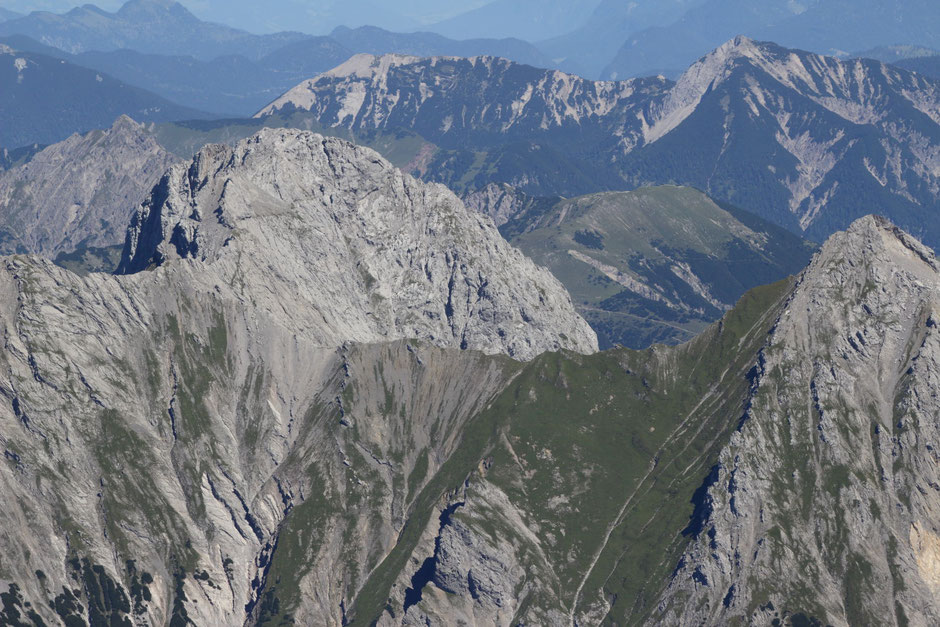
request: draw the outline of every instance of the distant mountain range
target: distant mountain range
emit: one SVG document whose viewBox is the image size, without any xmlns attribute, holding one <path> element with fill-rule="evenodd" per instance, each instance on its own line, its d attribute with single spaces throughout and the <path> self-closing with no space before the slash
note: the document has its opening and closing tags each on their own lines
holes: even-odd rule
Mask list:
<svg viewBox="0 0 940 627">
<path fill-rule="evenodd" d="M 228 116 L 243 116 L 252 113 L 304 77 L 317 74 L 345 61 L 352 53 L 332 38 L 321 37 L 304 39 L 276 51 L 257 61 L 238 55 L 223 56 L 207 61 L 188 56 L 174 56 L 142 53 L 133 50 L 89 51 L 74 55 L 40 43 L 24 35 L 0 36 L 0 42 L 18 50 L 38 53 L 66 60 L 73 64 L 106 73 L 131 85 L 146 89 L 181 105 Z"/>
<path fill-rule="evenodd" d="M 457 41 L 430 32 L 395 33 L 374 27 L 338 28 L 328 37 L 313 37 L 292 32 L 261 37 L 199 20 L 178 3 L 159 0 L 132 0 L 116 13 L 107 13 L 90 4 L 63 15 L 41 13 L 0 24 L 0 41 L 16 49 L 58 57 L 107 74 L 188 107 L 230 116 L 248 116 L 300 81 L 335 67 L 355 53 L 471 56 L 486 55 L 505 57 L 521 63 L 549 67 L 553 62 L 533 45 L 518 39 L 473 39 Z"/>
<path fill-rule="evenodd" d="M 8 10 L 0 7 L 0 22 L 2 22 L 22 17 L 22 15 L 13 11 Z"/>
<path fill-rule="evenodd" d="M 383 54 L 390 51 L 399 51 L 420 56 L 495 54 L 539 65 L 549 64 L 533 46 L 519 40 L 451 40 L 432 33 L 398 34 L 371 27 L 357 29 L 338 28 L 330 37 L 309 37 L 287 45 L 257 60 L 238 55 L 221 56 L 208 61 L 193 57 L 142 53 L 135 50 L 91 51 L 74 54 L 41 43 L 25 35 L 0 36 L 0 42 L 18 50 L 43 54 L 106 73 L 129 84 L 146 89 L 181 105 L 222 115 L 235 116 L 251 115 L 303 79 L 317 75 L 338 65 L 353 55 L 353 51 Z"/>
<path fill-rule="evenodd" d="M 839 60 L 737 37 L 692 65 L 675 84 L 660 77 L 600 83 L 491 58 L 470 59 L 357 56 L 341 66 L 292 89 L 260 112 L 259 116 L 308 114 L 319 128 L 353 134 L 404 131 L 416 133 L 434 146 L 417 171 L 427 178 L 444 182 L 459 190 L 479 189 L 491 182 L 506 182 L 533 196 L 563 196 L 665 183 L 690 185 L 817 241 L 852 222 L 874 203 L 897 222 L 933 244 L 940 243 L 940 224 L 930 218 L 940 206 L 940 179 L 932 146 L 940 144 L 940 85 L 932 79 L 869 60 Z"/>
<path fill-rule="evenodd" d="M 676 21 L 668 25 L 656 26 L 621 37 L 622 45 L 615 58 L 602 71 L 602 78 L 615 79 L 646 75 L 653 72 L 677 72 L 723 41 L 740 34 L 820 53 L 838 53 L 906 43 L 935 47 L 940 46 L 940 3 L 930 0 L 807 0 L 800 2 L 789 0 L 707 0 L 695 4 Z"/>
<path fill-rule="evenodd" d="M 20 52 L 0 43 L 0 117 L 4 122 L 0 127 L 0 147 L 14 148 L 36 143 L 47 144 L 61 141 L 74 133 L 109 127 L 120 114 L 127 114 L 142 122 L 160 122 L 197 118 L 207 118 L 211 115 L 192 108 L 180 106 L 143 89 L 128 85 L 106 74 L 75 65 L 62 59 L 36 53 Z"/>
<path fill-rule="evenodd" d="M 541 67 L 552 67 L 554 62 L 533 45 L 517 38 L 503 38 L 449 39 L 435 33 L 428 32 L 396 33 L 369 26 L 365 26 L 354 29 L 341 27 L 334 30 L 329 36 L 354 53 L 384 54 L 394 53 L 426 57 L 431 56 L 456 56 L 469 57 L 482 55 L 503 57 L 520 63 Z"/>
<path fill-rule="evenodd" d="M 428 30 L 450 37 L 461 39 L 472 37 L 510 37 L 535 42 L 563 35 L 586 22 L 601 0 L 572 1 L 568 0 L 493 0 L 480 7 L 463 13 L 429 26 Z"/>
<path fill-rule="evenodd" d="M 180 4 L 171 0 L 130 0 L 116 12 L 107 12 L 91 4 L 78 7 L 62 15 L 45 12 L 36 12 L 24 17 L 0 23 L 0 35 L 23 34 L 47 45 L 75 54 L 91 50 L 104 51 L 131 48 L 140 52 L 175 55 L 191 55 L 204 60 L 210 60 L 219 56 L 237 54 L 253 59 L 258 59 L 280 47 L 308 37 L 300 33 L 282 33 L 258 36 L 226 26 L 201 21 Z"/>
<path fill-rule="evenodd" d="M 940 79 L 940 55 L 928 56 L 904 59 L 898 61 L 893 64 L 899 67 L 937 79 Z"/>
<path fill-rule="evenodd" d="M 299 30 L 310 33 L 324 35 L 339 26 L 355 27 L 370 25 L 397 31 L 413 31 L 485 5 L 489 0 L 363 0 L 272 0 L 264 3 L 253 0 L 199 0 L 188 5 L 194 13 L 203 19 L 222 23 L 253 32 L 273 32 L 287 30 Z"/>
<path fill-rule="evenodd" d="M 205 0 L 191 6 L 194 12 L 226 24 L 205 21 L 175 0 L 130 0 L 116 11 L 106 11 L 90 3 L 61 14 L 38 11 L 25 16 L 0 12 L 0 36 L 18 34 L 74 54 L 131 49 L 141 53 L 193 57 L 204 62 L 235 55 L 257 62 L 292 44 L 327 34 L 354 53 L 474 56 L 481 55 L 499 56 L 540 67 L 554 67 L 589 78 L 620 79 L 661 74 L 673 79 L 698 58 L 737 34 L 819 53 L 850 57 L 854 52 L 940 46 L 940 5 L 930 0 L 860 0 L 635 0 L 591 0 L 587 2 L 518 0 L 432 3 L 428 0 L 408 0 L 391 5 L 374 0 L 318 1 L 281 0 L 275 10 L 264 4 Z"/>
<path fill-rule="evenodd" d="M 430 32 L 397 33 L 371 26 L 353 28 L 337 27 L 328 37 L 316 37 L 296 32 L 284 32 L 261 36 L 199 19 L 174 0 L 131 0 L 115 13 L 109 13 L 89 4 L 62 15 L 38 12 L 0 24 L 0 36 L 24 35 L 42 44 L 73 54 L 130 50 L 143 54 L 192 57 L 209 63 L 220 57 L 239 56 L 269 68 L 272 59 L 289 59 L 292 65 L 302 64 L 305 56 L 313 53 L 315 59 L 323 56 L 318 49 L 327 43 L 331 46 L 348 48 L 349 54 L 361 52 L 380 54 L 392 52 L 422 56 L 445 55 L 465 56 L 486 55 L 506 57 L 521 63 L 546 66 L 552 63 L 548 56 L 531 44 L 516 38 L 462 38 L 455 40 Z M 315 73 L 325 68 L 315 65 Z"/>
</svg>

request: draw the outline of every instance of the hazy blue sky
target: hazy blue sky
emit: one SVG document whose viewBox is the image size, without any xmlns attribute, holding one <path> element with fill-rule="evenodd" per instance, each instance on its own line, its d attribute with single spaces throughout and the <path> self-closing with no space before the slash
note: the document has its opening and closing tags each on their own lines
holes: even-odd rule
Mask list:
<svg viewBox="0 0 940 627">
<path fill-rule="evenodd" d="M 180 0 L 180 2 L 200 18 L 223 23 L 257 32 L 269 32 L 279 30 L 300 30 L 316 34 L 328 32 L 338 25 L 356 26 L 370 24 L 397 30 L 410 30 L 445 19 L 487 4 L 488 0 L 269 0 L 262 2 L 255 0 Z M 24 13 L 34 10 L 61 12 L 89 2 L 73 0 L 0 0 L 4 8 Z M 124 2 L 120 0 L 97 0 L 90 3 L 110 11 L 118 9 Z"/>
</svg>

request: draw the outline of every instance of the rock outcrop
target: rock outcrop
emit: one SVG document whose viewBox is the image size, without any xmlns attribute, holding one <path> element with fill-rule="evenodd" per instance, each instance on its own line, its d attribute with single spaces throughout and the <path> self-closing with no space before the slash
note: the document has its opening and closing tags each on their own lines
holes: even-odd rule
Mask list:
<svg viewBox="0 0 940 627">
<path fill-rule="evenodd" d="M 305 131 L 265 130 L 233 148 L 214 144 L 199 152 L 191 164 L 176 166 L 166 175 L 133 219 L 119 273 L 129 274 L 178 259 L 199 261 L 198 273 L 207 269 L 241 298 L 323 346 L 336 346 L 348 341 L 365 343 L 415 337 L 438 345 L 506 354 L 524 360 L 546 351 L 568 349 L 586 353 L 597 350 L 596 335 L 575 311 L 566 291 L 548 271 L 538 267 L 502 239 L 490 220 L 469 210 L 444 186 L 424 184 L 397 170 L 373 151 Z"/>
<path fill-rule="evenodd" d="M 512 220 L 533 210 L 549 210 L 560 198 L 534 198 L 529 196 L 508 184 L 490 183 L 480 189 L 465 193 L 462 199 L 467 207 L 490 217 L 497 227 L 501 227 Z"/>
<path fill-rule="evenodd" d="M 463 442 L 464 427 L 523 367 L 517 360 L 562 347 L 592 353 L 597 341 L 556 280 L 504 243 L 489 220 L 471 213 L 448 190 L 405 177 L 372 151 L 301 131 L 265 131 L 233 148 L 209 146 L 190 165 L 173 167 L 140 210 L 128 237 L 124 274 L 78 276 L 37 257 L 13 256 L 0 259 L 0 494 L 0 585 L 6 595 L 0 621 L 35 614 L 45 621 L 105 620 L 113 622 L 223 624 L 259 622 L 277 610 L 273 598 L 296 606 L 300 622 L 340 625 L 343 611 L 397 541 L 423 490 Z M 303 555 L 302 568 L 288 564 L 290 554 Z"/>
</svg>

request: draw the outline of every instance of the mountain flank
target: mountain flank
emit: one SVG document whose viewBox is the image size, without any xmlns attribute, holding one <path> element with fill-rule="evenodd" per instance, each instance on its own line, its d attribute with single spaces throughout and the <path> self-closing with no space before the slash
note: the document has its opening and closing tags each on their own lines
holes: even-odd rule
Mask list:
<svg viewBox="0 0 940 627">
<path fill-rule="evenodd" d="M 627 192 L 606 192 L 560 201 L 545 212 L 516 214 L 500 230 L 516 246 L 537 263 L 550 269 L 565 285 L 582 315 L 598 333 L 602 349 L 619 345 L 643 349 L 658 342 L 676 344 L 690 340 L 727 311 L 750 289 L 798 274 L 810 260 L 814 247 L 809 243 L 746 212 L 716 203 L 701 192 L 688 188 L 664 186 Z"/>
<path fill-rule="evenodd" d="M 43 149 L 25 163 L 0 174 L 0 253 L 5 254 L 32 254 L 54 259 L 61 255 L 82 255 L 86 249 L 103 249 L 122 245 L 131 216 L 163 174 L 177 159 L 162 148 L 145 128 L 123 115 L 108 130 L 91 132 L 83 136 L 75 135 L 66 140 Z"/>
<path fill-rule="evenodd" d="M 97 128 L 107 128 L 120 115 L 128 115 L 141 122 L 159 122 L 212 117 L 207 113 L 174 104 L 150 92 L 123 83 L 106 74 L 75 65 L 64 60 L 38 53 L 19 51 L 0 43 L 0 117 L 7 121 L 0 129 L 0 146 L 12 149 L 37 143 L 46 145 L 64 140 L 74 133 L 84 133 Z"/>
<path fill-rule="evenodd" d="M 0 319 L 11 344 L 2 356 L 4 459 L 0 471 L 8 504 L 1 513 L 7 611 L 34 612 L 49 621 L 100 614 L 116 621 L 225 623 L 329 620 L 351 624 L 410 624 L 459 617 L 503 625 L 517 619 L 551 625 L 693 620 L 711 625 L 736 620 L 853 624 L 861 617 L 888 624 L 934 618 L 930 576 L 929 424 L 932 320 L 940 279 L 933 253 L 882 219 L 865 218 L 832 239 L 800 277 L 751 291 L 716 324 L 682 347 L 582 355 L 565 351 L 542 354 L 527 363 L 407 337 L 325 346 L 307 318 L 257 297 L 269 275 L 233 272 L 214 254 L 171 257 L 135 274 L 77 276 L 34 257 L 7 257 L 0 278 L 5 297 Z M 322 170 L 324 188 L 333 176 L 360 178 L 373 167 L 364 151 L 348 166 Z M 231 205 L 200 225 L 222 234 L 236 218 Z M 826 569 L 797 569 L 802 555 L 825 554 Z M 110 587 L 112 601 L 89 595 L 74 582 Z M 262 230 L 240 220 L 250 235 L 230 244 L 233 257 Z M 883 386 L 871 383 L 886 367 L 899 374 Z M 278 217 L 274 196 L 255 218 Z M 210 164 L 208 153 L 192 163 L 194 181 L 203 180 L 199 162 Z M 808 465 L 785 449 L 796 437 Z M 218 250 L 208 234 L 199 250 Z M 74 333 L 95 321 L 96 334 Z M 69 538 L 61 543 L 37 542 L 38 537 Z"/>
</svg>

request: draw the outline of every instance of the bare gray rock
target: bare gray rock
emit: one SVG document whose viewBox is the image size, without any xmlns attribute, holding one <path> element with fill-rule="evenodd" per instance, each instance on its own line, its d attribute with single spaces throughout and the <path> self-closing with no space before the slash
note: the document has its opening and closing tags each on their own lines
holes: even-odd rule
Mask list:
<svg viewBox="0 0 940 627">
<path fill-rule="evenodd" d="M 207 147 L 189 166 L 173 167 L 140 211 L 128 238 L 125 274 L 78 276 L 38 257 L 12 256 L 0 259 L 0 494 L 0 590 L 21 596 L 47 624 L 73 616 L 151 625 L 190 621 L 198 625 L 257 623 L 271 615 L 270 596 L 291 601 L 293 616 L 302 624 L 342 624 L 344 608 L 397 543 L 425 487 L 462 442 L 464 428 L 520 370 L 517 359 L 564 346 L 591 352 L 595 339 L 556 281 L 500 239 L 490 220 L 469 212 L 448 190 L 405 177 L 372 151 L 298 131 L 266 131 L 234 147 Z M 476 568 L 474 577 L 491 598 L 511 601 L 492 570 Z M 456 570 L 468 549 L 457 536 L 447 546 Z"/>
<path fill-rule="evenodd" d="M 467 193 L 462 198 L 467 207 L 490 217 L 498 228 L 502 226 L 527 209 L 532 205 L 534 199 L 507 184 L 491 183 L 480 189 Z"/>
<path fill-rule="evenodd" d="M 940 556 L 940 480 L 936 452 L 940 438 L 938 378 L 940 371 L 940 266 L 930 250 L 883 220 L 868 216 L 829 241 L 803 275 L 762 355 L 745 422 L 725 449 L 703 500 L 696 505 L 701 527 L 659 605 L 658 620 L 673 624 L 726 624 L 739 621 L 762 626 L 797 615 L 834 625 L 933 625 L 939 623 L 937 561 Z"/>
<path fill-rule="evenodd" d="M 127 225 L 135 209 L 159 180 L 164 171 L 177 159 L 164 150 L 144 128 L 126 116 L 121 116 L 110 129 L 91 132 L 83 136 L 76 135 L 42 150 L 27 163 L 0 174 L 0 254 L 27 253 L 54 258 L 60 253 L 72 252 L 81 246 L 102 247 L 117 245 L 123 241 Z"/>
<path fill-rule="evenodd" d="M 568 349 L 588 354 L 597 350 L 596 335 L 574 309 L 567 292 L 547 270 L 538 267 L 502 239 L 490 220 L 469 210 L 444 186 L 422 183 L 396 169 L 373 151 L 344 141 L 294 130 L 265 130 L 232 148 L 215 144 L 199 152 L 191 164 L 176 166 L 167 174 L 134 218 L 119 273 L 132 273 L 176 259 L 194 259 L 235 290 L 238 297 L 327 347 L 348 341 L 373 342 L 405 338 L 425 339 L 435 344 L 507 354 L 525 361 L 545 351 Z M 285 294 L 292 295 L 289 307 L 282 301 Z"/>
</svg>

